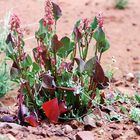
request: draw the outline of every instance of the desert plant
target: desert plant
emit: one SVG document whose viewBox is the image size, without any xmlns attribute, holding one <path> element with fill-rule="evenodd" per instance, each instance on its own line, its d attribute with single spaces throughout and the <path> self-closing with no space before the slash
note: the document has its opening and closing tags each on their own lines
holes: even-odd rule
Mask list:
<svg viewBox="0 0 140 140">
<path fill-rule="evenodd" d="M 8 28 L 9 24 L 10 12 L 5 16 L 4 20 L 4 24 L 0 27 L 0 52 L 4 52 L 6 48 L 6 44 L 5 41 L 7 36 L 9 32 L 9 26 Z"/>
<path fill-rule="evenodd" d="M 131 108 L 130 113 L 130 117 L 131 119 L 139 124 L 140 124 L 140 109 L 138 108 L 133 108 L 135 107 Z"/>
<path fill-rule="evenodd" d="M 1 60 L 0 61 L 0 97 L 4 96 L 9 90 L 13 89 L 13 83 L 10 79 L 10 68 L 8 64 L 7 65 L 7 61 L 5 55 L 4 56 L 6 49 L 6 45 L 5 41 L 9 31 L 8 25 L 9 27 L 9 21 L 10 13 L 8 13 L 5 17 L 3 26 L 1 26 L 0 33 L 1 31 L 0 36 L 0 53 L 3 53 L 3 56 Z"/>
<path fill-rule="evenodd" d="M 111 60 L 109 63 L 106 67 L 106 72 L 105 73 L 109 80 L 110 83 L 113 79 L 114 77 L 114 73 L 115 74 L 117 69 L 119 68 L 115 67 L 116 60 L 115 60 L 113 56 Z"/>
<path fill-rule="evenodd" d="M 10 73 L 10 67 L 7 63 L 5 58 L 4 61 L 3 59 L 0 63 L 0 98 L 4 96 L 5 94 L 11 90 L 15 89 L 17 86 L 12 80 L 11 82 Z"/>
<path fill-rule="evenodd" d="M 62 13 L 60 7 L 56 4 L 48 0 L 47 0 L 45 6 L 45 14 L 43 18 L 39 21 L 39 29 L 35 32 L 35 37 L 37 41 L 37 47 L 33 49 L 34 61 L 24 50 L 24 43 L 22 30 L 20 26 L 20 21 L 17 15 L 12 15 L 10 19 L 10 32 L 7 38 L 6 43 L 8 44 L 7 51 L 7 55 L 13 60 L 13 64 L 11 68 L 11 76 L 13 80 L 20 84 L 20 87 L 18 97 L 19 103 L 18 120 L 20 124 L 30 123 L 31 125 L 36 126 L 38 121 L 46 116 L 52 122 L 56 123 L 60 117 L 63 118 L 75 118 L 84 114 L 92 107 L 92 102 L 97 95 L 100 96 L 100 91 L 108 86 L 108 79 L 105 75 L 100 63 L 102 55 L 105 51 L 109 49 L 109 43 L 103 30 L 103 19 L 102 14 L 98 14 L 93 20 L 83 19 L 76 22 L 74 29 L 72 33 L 71 38 L 67 37 L 62 37 L 59 41 L 56 29 L 57 21 L 61 17 Z M 88 50 L 90 46 L 95 49 L 92 51 L 93 57 L 87 60 Z M 97 43 L 93 44 L 92 39 Z"/>
<path fill-rule="evenodd" d="M 120 9 L 125 9 L 126 8 L 128 4 L 128 0 L 115 0 L 115 8 Z"/>
</svg>

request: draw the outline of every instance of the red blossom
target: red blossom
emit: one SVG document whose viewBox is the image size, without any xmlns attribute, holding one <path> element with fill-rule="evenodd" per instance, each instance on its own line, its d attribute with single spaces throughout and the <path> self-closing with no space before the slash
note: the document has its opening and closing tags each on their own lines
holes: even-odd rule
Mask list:
<svg viewBox="0 0 140 140">
<path fill-rule="evenodd" d="M 51 58 L 51 65 L 54 66 L 56 65 L 56 62 L 54 58 Z"/>
<path fill-rule="evenodd" d="M 73 67 L 71 62 L 66 63 L 68 62 L 62 62 L 58 70 L 58 73 L 59 75 L 63 73 L 62 72 L 65 70 L 70 71 L 74 68 Z"/>
<path fill-rule="evenodd" d="M 44 50 L 42 46 L 38 46 L 37 49 L 38 53 L 40 53 L 41 54 Z"/>
<path fill-rule="evenodd" d="M 102 28 L 104 23 L 103 14 L 102 13 L 98 13 L 96 17 L 97 17 L 98 25 L 101 29 Z"/>
<path fill-rule="evenodd" d="M 37 50 L 37 54 L 33 54 L 37 56 L 34 57 L 40 60 L 40 64 L 44 65 L 45 64 L 44 61 L 45 59 L 43 57 L 43 53 L 47 52 L 46 51 L 44 46 L 43 45 L 39 46 L 35 49 Z"/>
<path fill-rule="evenodd" d="M 82 33 L 88 34 L 88 30 L 90 27 L 90 20 L 86 18 L 81 20 L 80 25 L 78 28 L 80 32 L 80 33 L 84 34 Z"/>
<path fill-rule="evenodd" d="M 10 23 L 9 21 L 10 27 L 11 30 L 15 30 L 19 28 L 20 28 L 20 20 L 16 14 L 12 14 L 10 18 Z"/>
<path fill-rule="evenodd" d="M 84 28 L 87 29 L 90 27 L 90 20 L 86 18 L 84 19 L 83 20 Z"/>
<path fill-rule="evenodd" d="M 20 21 L 19 17 L 15 14 L 12 14 L 10 17 L 9 26 L 10 24 L 10 30 L 12 31 L 16 31 L 19 35 L 19 41 L 21 37 L 22 39 L 23 35 L 23 31 L 20 26 Z"/>
<path fill-rule="evenodd" d="M 52 31 L 52 26 L 54 23 L 53 9 L 53 6 L 51 0 L 46 0 L 45 9 L 44 23 L 45 27 L 47 25 L 48 26 L 48 30 L 51 31 Z"/>
</svg>

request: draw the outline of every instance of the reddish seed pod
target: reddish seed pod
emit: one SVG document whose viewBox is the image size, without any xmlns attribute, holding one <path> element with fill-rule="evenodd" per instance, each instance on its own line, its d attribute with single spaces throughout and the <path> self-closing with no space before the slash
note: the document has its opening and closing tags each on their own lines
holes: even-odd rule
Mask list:
<svg viewBox="0 0 140 140">
<path fill-rule="evenodd" d="M 102 13 L 98 13 L 96 17 L 97 17 L 98 25 L 101 29 L 102 28 L 104 23 L 103 14 Z"/>
<path fill-rule="evenodd" d="M 20 28 L 20 20 L 16 14 L 12 14 L 10 18 L 10 23 L 9 21 L 10 27 L 11 30 L 15 30 L 19 28 Z"/>
<path fill-rule="evenodd" d="M 52 26 L 54 23 L 53 9 L 53 6 L 50 0 L 46 0 L 45 10 L 44 23 L 43 22 L 44 26 L 48 26 L 48 31 L 52 31 Z"/>
</svg>

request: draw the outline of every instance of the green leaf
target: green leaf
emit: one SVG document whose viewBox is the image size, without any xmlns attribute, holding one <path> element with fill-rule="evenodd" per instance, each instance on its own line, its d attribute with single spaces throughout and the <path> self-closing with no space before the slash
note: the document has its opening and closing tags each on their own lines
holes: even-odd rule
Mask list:
<svg viewBox="0 0 140 140">
<path fill-rule="evenodd" d="M 140 109 L 138 108 L 133 108 L 135 107 L 131 108 L 129 113 L 131 118 L 131 119 L 139 124 L 140 124 Z"/>
<path fill-rule="evenodd" d="M 15 60 L 16 56 L 15 51 L 14 53 L 14 49 L 11 42 L 9 43 L 8 44 L 6 50 L 6 54 L 10 59 Z"/>
<path fill-rule="evenodd" d="M 110 48 L 110 45 L 107 39 L 104 40 L 104 41 L 97 43 L 98 52 L 102 53 L 106 51 Z"/>
<path fill-rule="evenodd" d="M 128 111 L 126 107 L 122 106 L 120 106 L 120 110 L 125 114 L 128 114 Z"/>
<path fill-rule="evenodd" d="M 29 74 L 27 74 L 30 86 L 31 88 L 35 83 L 35 77 L 34 73 L 30 72 L 27 73 Z"/>
<path fill-rule="evenodd" d="M 42 100 L 38 99 L 37 95 L 35 98 L 36 103 L 40 108 L 42 106 L 43 102 Z"/>
<path fill-rule="evenodd" d="M 21 62 L 21 66 L 24 68 L 26 68 L 32 65 L 32 60 L 30 56 L 28 54 L 25 59 Z"/>
<path fill-rule="evenodd" d="M 43 32 L 45 28 L 43 24 L 44 20 L 45 19 L 41 19 L 39 22 L 39 28 L 40 32 Z"/>
<path fill-rule="evenodd" d="M 17 82 L 18 78 L 19 80 L 20 75 L 20 71 L 16 63 L 14 62 L 11 68 L 10 72 L 10 76 L 12 80 Z"/>
<path fill-rule="evenodd" d="M 93 35 L 94 39 L 98 42 L 96 43 L 98 50 L 98 52 L 102 53 L 109 49 L 110 47 L 109 41 L 106 39 L 104 31 L 103 32 L 102 28 L 98 28 L 97 30 Z"/>
<path fill-rule="evenodd" d="M 139 104 L 140 102 L 140 96 L 136 94 L 135 97 L 136 100 Z"/>
<path fill-rule="evenodd" d="M 91 25 L 91 29 L 94 30 L 96 29 L 98 24 L 97 19 L 96 17 L 95 17 L 92 22 Z"/>
<path fill-rule="evenodd" d="M 38 63 L 33 62 L 32 66 L 33 64 L 32 72 L 35 73 L 39 72 L 40 68 L 37 64 Z"/>
<path fill-rule="evenodd" d="M 105 40 L 105 34 L 103 30 L 101 29 L 103 28 L 98 28 L 97 30 L 93 35 L 94 39 L 98 42 L 101 42 Z"/>
<path fill-rule="evenodd" d="M 107 51 L 110 47 L 110 44 L 108 40 L 106 38 L 105 43 L 105 45 L 102 50 L 102 52 L 103 52 Z"/>
<path fill-rule="evenodd" d="M 93 75 L 93 70 L 95 69 L 96 61 L 96 59 L 98 58 L 94 57 L 90 59 L 86 62 L 85 67 L 85 71 L 87 71 L 88 75 L 91 76 Z"/>
<path fill-rule="evenodd" d="M 74 27 L 79 27 L 80 25 L 81 19 L 79 20 L 75 23 Z"/>
<path fill-rule="evenodd" d="M 60 47 L 57 53 L 59 57 L 60 55 L 61 58 L 65 58 L 73 51 L 74 47 L 73 48 L 74 44 L 74 43 L 70 41 L 71 40 L 67 37 L 63 37 L 61 40 L 61 41 L 63 45 L 61 48 Z"/>
<path fill-rule="evenodd" d="M 88 102 L 89 104 L 90 96 L 88 96 L 92 93 L 90 91 L 88 92 L 86 91 L 85 93 L 81 94 L 82 105 L 87 106 Z"/>
<path fill-rule="evenodd" d="M 76 97 L 71 91 L 67 91 L 66 98 L 67 103 L 66 101 L 68 107 L 69 106 L 73 106 L 71 107 L 75 108 L 77 103 L 76 102 Z"/>
<path fill-rule="evenodd" d="M 62 75 L 57 77 L 57 81 L 59 85 L 60 86 L 67 87 L 72 76 L 73 75 L 69 72 L 65 70 L 64 70 L 62 74 Z"/>
<path fill-rule="evenodd" d="M 7 91 L 6 88 L 5 84 L 1 82 L 0 83 L 0 98 L 5 95 Z"/>
<path fill-rule="evenodd" d="M 47 30 L 46 26 L 45 28 L 43 24 L 43 20 L 42 18 L 39 22 L 39 29 L 35 34 L 36 38 L 43 39 L 44 39 L 46 35 Z"/>
<path fill-rule="evenodd" d="M 11 42 L 9 42 L 7 46 L 7 50 L 8 54 L 13 54 L 14 52 L 14 50 Z"/>
<path fill-rule="evenodd" d="M 85 63 L 82 59 L 78 58 L 74 58 L 78 66 L 78 68 L 77 68 L 80 73 L 82 73 L 84 71 Z"/>
<path fill-rule="evenodd" d="M 126 8 L 128 4 L 128 0 L 116 0 L 115 3 L 115 8 L 120 9 L 125 9 Z"/>
</svg>

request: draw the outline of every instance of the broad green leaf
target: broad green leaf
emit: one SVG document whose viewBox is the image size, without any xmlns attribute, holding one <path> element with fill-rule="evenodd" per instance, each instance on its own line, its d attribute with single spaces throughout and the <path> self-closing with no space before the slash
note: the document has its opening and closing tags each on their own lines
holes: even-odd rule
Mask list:
<svg viewBox="0 0 140 140">
<path fill-rule="evenodd" d="M 39 38 L 44 39 L 46 35 L 47 30 L 46 26 L 45 28 L 43 24 L 43 20 L 42 18 L 39 22 L 39 29 L 35 34 L 36 38 L 37 38 L 41 39 Z"/>
<path fill-rule="evenodd" d="M 80 25 L 81 19 L 76 22 L 74 27 L 79 27 Z"/>
<path fill-rule="evenodd" d="M 5 95 L 7 91 L 6 88 L 5 84 L 1 82 L 0 83 L 0 98 Z"/>
<path fill-rule="evenodd" d="M 85 67 L 85 71 L 87 71 L 88 75 L 91 76 L 93 75 L 93 70 L 95 70 L 96 59 L 98 58 L 94 57 L 90 59 L 86 62 Z"/>
<path fill-rule="evenodd" d="M 7 54 L 13 54 L 14 52 L 14 50 L 11 42 L 9 42 L 7 46 Z"/>
<path fill-rule="evenodd" d="M 96 29 L 98 24 L 97 19 L 96 17 L 95 17 L 92 22 L 91 25 L 91 29 L 94 30 Z"/>
<path fill-rule="evenodd" d="M 78 58 L 75 58 L 75 60 L 78 66 L 78 70 L 81 74 L 83 72 L 85 67 L 85 63 L 82 59 Z"/>
<path fill-rule="evenodd" d="M 140 102 L 140 96 L 136 94 L 135 97 L 136 100 L 139 104 Z"/>
<path fill-rule="evenodd" d="M 140 124 L 140 109 L 138 108 L 132 107 L 130 110 L 129 114 L 130 114 L 131 119 L 139 124 Z"/>
<path fill-rule="evenodd" d="M 34 62 L 33 62 L 32 66 L 33 64 L 32 72 L 36 73 L 39 72 L 40 69 L 38 65 Z"/>
<path fill-rule="evenodd" d="M 106 39 L 104 31 L 103 32 L 102 28 L 98 28 L 96 32 L 95 32 L 93 36 L 94 38 L 97 42 L 96 44 L 98 49 L 98 52 L 102 53 L 109 49 L 110 45 L 108 40 Z"/>
<path fill-rule="evenodd" d="M 35 83 L 35 77 L 34 73 L 30 72 L 27 73 L 28 79 L 30 86 L 31 88 Z"/>
<path fill-rule="evenodd" d="M 15 80 L 19 78 L 20 76 L 20 70 L 18 68 L 17 64 L 14 62 L 11 68 L 10 72 L 10 76 L 12 80 Z"/>
<path fill-rule="evenodd" d="M 57 53 L 59 57 L 60 56 L 61 58 L 65 58 L 73 51 L 74 47 L 73 48 L 74 44 L 74 43 L 70 41 L 71 40 L 67 37 L 63 37 L 61 40 L 62 44 L 63 42 L 63 47 L 60 48 Z"/>
<path fill-rule="evenodd" d="M 97 43 L 98 52 L 102 53 L 106 51 L 110 48 L 110 45 L 107 39 L 104 40 L 104 41 Z"/>
<path fill-rule="evenodd" d="M 32 65 L 32 60 L 30 56 L 28 54 L 25 59 L 21 62 L 21 66 L 24 68 L 26 68 Z"/>
<path fill-rule="evenodd" d="M 103 30 L 101 29 L 103 28 L 98 28 L 97 30 L 93 35 L 94 39 L 98 42 L 106 41 L 105 40 L 105 34 Z"/>
<path fill-rule="evenodd" d="M 67 105 L 68 106 L 72 106 L 74 109 L 76 106 L 76 97 L 73 93 L 72 91 L 67 91 L 66 98 L 67 103 L 66 101 Z"/>
<path fill-rule="evenodd" d="M 6 55 L 11 59 L 14 61 L 16 57 L 16 54 L 15 53 L 11 42 L 9 42 L 6 48 Z"/>
<path fill-rule="evenodd" d="M 105 46 L 102 48 L 102 52 L 103 52 L 107 51 L 110 47 L 110 44 L 108 40 L 106 38 L 105 42 Z"/>
</svg>

